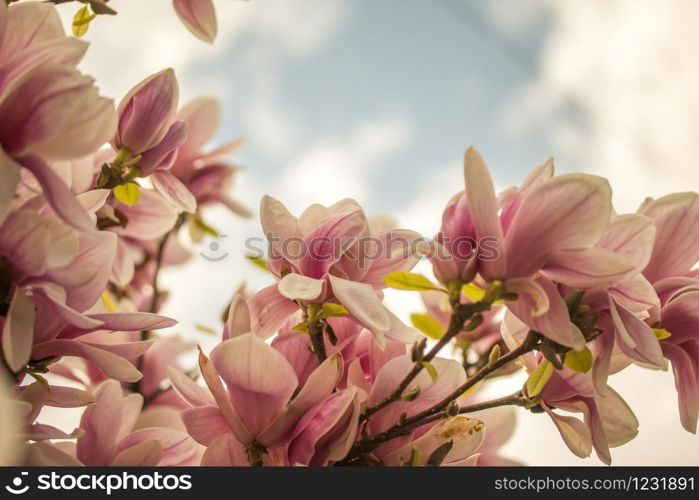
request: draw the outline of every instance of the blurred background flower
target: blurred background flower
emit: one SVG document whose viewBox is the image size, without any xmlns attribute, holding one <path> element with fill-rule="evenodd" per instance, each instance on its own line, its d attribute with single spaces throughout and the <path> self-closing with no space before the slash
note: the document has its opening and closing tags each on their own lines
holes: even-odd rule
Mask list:
<svg viewBox="0 0 699 500">
<path fill-rule="evenodd" d="M 103 94 L 119 99 L 141 78 L 171 65 L 178 76 L 183 103 L 200 94 L 216 95 L 223 103 L 223 120 L 214 147 L 233 137 L 246 137 L 246 143 L 233 158 L 245 169 L 237 175 L 233 194 L 242 204 L 256 209 L 263 194 L 272 194 L 297 214 L 310 202 L 332 203 L 347 196 L 357 199 L 369 213 L 391 213 L 401 226 L 432 236 L 437 231 L 443 206 L 463 184 L 461 161 L 464 149 L 473 143 L 487 159 L 498 190 L 519 182 L 530 169 L 553 155 L 558 172 L 584 171 L 609 177 L 617 211 L 634 211 L 647 195 L 699 189 L 699 143 L 696 139 L 699 110 L 699 33 L 695 26 L 699 5 L 691 0 L 568 0 L 426 1 L 418 0 L 216 0 L 219 36 L 213 47 L 188 35 L 167 0 L 111 0 L 119 16 L 99 16 L 85 37 L 93 46 L 80 68 L 98 79 Z M 253 290 L 271 283 L 270 277 L 244 259 L 246 238 L 263 236 L 257 219 L 241 220 L 222 207 L 206 212 L 206 220 L 221 236 L 202 240 L 198 251 L 213 258 L 198 258 L 163 276 L 163 286 L 175 291 L 163 313 L 179 318 L 178 331 L 211 349 L 218 338 L 200 333 L 194 325 L 220 326 L 220 313 L 243 281 Z M 671 373 L 630 368 L 614 378 L 614 385 L 639 415 L 639 438 L 615 451 L 615 465 L 699 464 L 699 439 L 684 432 L 676 419 L 676 398 Z M 556 432 L 552 421 L 520 410 L 514 437 L 503 450 L 504 455 L 535 465 L 598 464 L 596 457 L 581 461 L 570 454 L 561 440 L 544 438 Z M 389 304 L 404 318 L 422 308 L 417 294 L 387 292 Z M 498 380 L 487 389 L 492 397 L 516 389 L 521 379 Z M 60 6 L 67 27 L 71 22 L 75 6 Z"/>
</svg>

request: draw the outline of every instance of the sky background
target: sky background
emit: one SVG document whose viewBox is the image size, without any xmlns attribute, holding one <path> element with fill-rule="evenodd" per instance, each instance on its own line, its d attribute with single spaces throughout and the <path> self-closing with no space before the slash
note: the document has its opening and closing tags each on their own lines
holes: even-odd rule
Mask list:
<svg viewBox="0 0 699 500">
<path fill-rule="evenodd" d="M 452 0 L 216 0 L 220 36 L 213 47 L 194 39 L 177 20 L 168 0 L 111 0 L 119 15 L 95 19 L 86 38 L 92 45 L 81 67 L 95 77 L 104 94 L 119 100 L 128 89 L 148 75 L 169 66 L 177 71 L 182 102 L 203 94 L 218 96 L 224 107 L 223 123 L 214 145 L 242 136 L 248 142 L 233 159 L 244 168 L 236 180 L 233 196 L 257 212 L 261 195 L 274 195 L 298 215 L 310 202 L 332 203 L 346 196 L 359 200 L 368 214 L 390 213 L 404 226 L 432 237 L 439 228 L 441 211 L 451 195 L 463 188 L 461 162 L 464 149 L 474 144 L 487 160 L 498 190 L 520 182 L 530 169 L 552 156 L 558 172 L 583 171 L 607 176 L 613 185 L 616 210 L 633 212 L 645 197 L 698 188 L 699 55 L 698 3 L 690 0 L 480 1 Z M 177 331 L 211 348 L 217 340 L 196 331 L 195 323 L 219 328 L 219 316 L 236 288 L 244 281 L 252 291 L 269 283 L 269 277 L 245 261 L 244 239 L 262 235 L 258 220 L 242 221 L 223 210 L 211 209 L 205 219 L 221 233 L 217 252 L 210 251 L 211 238 L 198 245 L 193 259 L 184 267 L 164 274 L 164 286 L 175 292 L 165 312 L 181 321 Z M 612 453 L 616 465 L 699 465 L 699 439 L 680 428 L 672 374 L 632 369 L 612 378 L 612 384 L 635 410 L 641 423 L 639 438 Z M 533 465 L 600 464 L 595 457 L 580 461 L 565 448 L 549 418 L 520 410 L 516 434 L 504 450 L 508 456 Z M 414 293 L 388 293 L 387 301 L 404 317 L 421 308 Z M 488 395 L 497 396 L 514 391 L 523 380 L 515 378 L 489 386 Z M 68 4 L 59 8 L 68 26 L 76 7 Z M 226 258 L 216 263 L 200 258 L 199 253 Z"/>
</svg>

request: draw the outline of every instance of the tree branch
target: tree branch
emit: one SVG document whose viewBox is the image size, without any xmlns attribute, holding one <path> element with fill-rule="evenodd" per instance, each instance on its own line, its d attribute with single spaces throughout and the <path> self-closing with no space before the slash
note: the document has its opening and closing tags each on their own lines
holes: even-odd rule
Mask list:
<svg viewBox="0 0 699 500">
<path fill-rule="evenodd" d="M 351 462 L 363 454 L 370 452 L 384 442 L 409 434 L 413 429 L 446 417 L 492 407 L 484 404 L 461 408 L 452 408 L 453 403 L 466 391 L 482 380 L 488 375 L 536 348 L 540 341 L 541 335 L 531 330 L 526 338 L 519 346 L 502 356 L 496 361 L 485 366 L 445 398 L 431 407 L 410 417 L 405 418 L 382 433 L 363 437 L 354 444 L 347 456 L 342 462 L 346 464 Z M 497 406 L 514 403 L 498 401 Z M 519 402 L 518 398 L 511 400 Z M 509 401 L 510 396 L 504 398 Z"/>
</svg>

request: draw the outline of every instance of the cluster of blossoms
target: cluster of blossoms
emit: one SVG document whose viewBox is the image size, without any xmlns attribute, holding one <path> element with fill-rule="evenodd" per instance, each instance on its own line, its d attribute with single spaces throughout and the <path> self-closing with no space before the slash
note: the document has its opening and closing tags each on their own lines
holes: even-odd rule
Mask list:
<svg viewBox="0 0 699 500">
<path fill-rule="evenodd" d="M 225 160 L 241 141 L 208 152 L 204 149 L 216 131 L 220 112 L 216 100 L 201 97 L 178 109 L 178 89 L 173 70 L 164 70 L 137 84 L 115 108 L 76 67 L 87 46 L 65 35 L 53 5 L 24 1 L 10 7 L 0 2 L 0 219 L 0 463 L 35 465 L 313 465 L 502 465 L 515 463 L 497 452 L 513 431 L 515 406 L 549 416 L 573 454 L 611 462 L 610 450 L 636 437 L 639 423 L 621 396 L 608 385 L 608 376 L 633 364 L 650 369 L 674 371 L 682 426 L 694 434 L 699 412 L 699 194 L 688 192 L 645 201 L 636 214 L 616 215 L 606 179 L 586 174 L 555 175 L 551 160 L 534 169 L 520 185 L 496 194 L 484 161 L 473 147 L 465 151 L 465 188 L 446 203 L 438 234 L 431 240 L 395 226 L 388 217 L 368 217 L 356 202 L 347 198 L 329 207 L 313 204 L 296 218 L 279 200 L 264 196 L 259 217 L 269 244 L 265 266 L 275 283 L 253 294 L 236 293 L 225 315 L 220 343 L 208 354 L 199 349 L 197 370 L 187 370 L 181 357 L 194 356 L 197 348 L 176 336 L 156 333 L 176 323 L 158 313 L 167 295 L 157 287 L 160 268 L 185 263 L 190 253 L 180 242 L 185 225 L 194 241 L 209 227 L 202 220 L 202 208 L 220 203 L 241 217 L 251 214 L 228 195 L 236 168 Z M 211 42 L 216 30 L 211 2 L 174 1 L 182 20 L 198 37 Z M 382 303 L 386 287 L 421 293 L 425 307 L 407 326 Z M 79 425 L 72 433 L 40 421 L 43 407 L 84 408 Z M 481 388 L 494 378 L 527 371 L 526 382 L 514 394 L 483 400 Z M 421 259 L 430 259 L 434 279 L 410 271 Z"/>
</svg>

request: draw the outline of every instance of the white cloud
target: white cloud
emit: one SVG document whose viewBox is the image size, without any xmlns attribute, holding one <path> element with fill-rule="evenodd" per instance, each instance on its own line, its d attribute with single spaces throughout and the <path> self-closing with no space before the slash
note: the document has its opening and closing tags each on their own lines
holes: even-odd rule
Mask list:
<svg viewBox="0 0 699 500">
<path fill-rule="evenodd" d="M 555 125 L 552 139 L 559 150 L 577 155 L 586 170 L 609 177 L 615 192 L 615 203 L 620 210 L 631 211 L 648 195 L 657 196 L 680 190 L 699 188 L 699 142 L 695 139 L 699 123 L 699 60 L 695 57 L 699 36 L 694 21 L 699 15 L 699 4 L 690 0 L 670 2 L 655 0 L 640 2 L 625 0 L 597 2 L 574 0 L 564 2 L 546 1 L 552 20 L 552 27 L 546 39 L 542 55 L 540 77 L 532 87 L 523 91 L 510 116 L 516 122 L 532 129 L 532 118 L 550 118 L 550 113 L 566 102 L 580 108 L 586 120 L 582 128 L 564 118 Z"/>
<path fill-rule="evenodd" d="M 286 203 L 292 211 L 299 212 L 312 202 L 331 204 L 345 197 L 353 197 L 361 203 L 370 195 L 370 185 L 367 177 L 373 167 L 377 165 L 387 156 L 405 147 L 410 139 L 410 131 L 408 125 L 401 120 L 389 118 L 359 125 L 349 135 L 348 141 L 342 142 L 335 138 L 323 138 L 314 143 L 299 157 L 291 161 L 289 167 L 284 170 L 274 194 Z"/>
</svg>

